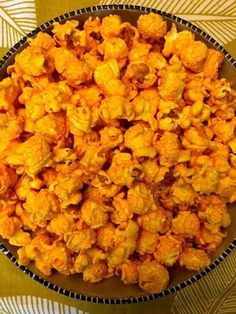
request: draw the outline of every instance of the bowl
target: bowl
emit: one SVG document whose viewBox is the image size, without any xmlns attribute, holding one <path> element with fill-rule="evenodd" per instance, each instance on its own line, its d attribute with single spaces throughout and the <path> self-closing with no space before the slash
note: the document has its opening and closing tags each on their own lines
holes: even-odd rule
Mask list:
<svg viewBox="0 0 236 314">
<path fill-rule="evenodd" d="M 0 250 L 21 270 L 27 275 L 44 286 L 62 294 L 73 298 L 90 302 L 110 304 L 134 303 L 151 300 L 169 295 L 194 283 L 206 275 L 220 263 L 225 259 L 236 246 L 236 212 L 234 204 L 230 204 L 229 209 L 232 219 L 232 223 L 227 230 L 228 235 L 217 250 L 212 256 L 212 264 L 200 272 L 191 272 L 179 267 L 175 267 L 170 270 L 170 283 L 166 290 L 156 294 L 147 294 L 136 285 L 126 286 L 117 278 L 110 278 L 102 281 L 96 284 L 90 284 L 83 281 L 80 275 L 64 276 L 58 273 L 55 273 L 49 277 L 43 276 L 31 263 L 28 267 L 20 266 L 17 262 L 17 257 L 16 248 L 12 246 L 4 239 L 0 240 Z M 15 55 L 24 49 L 27 45 L 27 39 L 35 36 L 39 31 L 50 32 L 54 22 L 64 22 L 71 19 L 79 19 L 80 25 L 90 16 L 96 16 L 103 17 L 110 14 L 119 14 L 123 21 L 128 21 L 134 24 L 140 15 L 151 12 L 155 12 L 163 16 L 169 25 L 174 22 L 179 30 L 189 29 L 195 34 L 196 38 L 206 43 L 208 47 L 217 49 L 223 53 L 225 57 L 222 67 L 219 74 L 231 82 L 235 76 L 236 61 L 228 54 L 226 50 L 209 35 L 189 22 L 173 15 L 162 11 L 134 5 L 102 5 L 81 9 L 64 14 L 49 21 L 40 26 L 23 38 L 11 48 L 9 52 L 4 56 L 0 62 L 0 79 L 5 78 L 7 67 L 13 63 Z"/>
</svg>

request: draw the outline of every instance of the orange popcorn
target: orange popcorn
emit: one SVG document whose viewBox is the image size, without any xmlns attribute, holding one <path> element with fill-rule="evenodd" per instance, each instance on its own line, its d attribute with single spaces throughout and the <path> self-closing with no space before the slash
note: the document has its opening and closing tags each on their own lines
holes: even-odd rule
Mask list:
<svg viewBox="0 0 236 314">
<path fill-rule="evenodd" d="M 139 284 L 143 290 L 147 291 L 149 293 L 157 293 L 165 289 L 169 281 L 169 274 L 167 270 L 161 265 L 156 261 L 152 260 L 154 261 L 149 261 L 145 262 L 139 267 L 138 272 L 139 272 L 138 279 Z"/>
<path fill-rule="evenodd" d="M 110 15 L 103 18 L 89 16 L 86 21 L 68 20 L 62 24 L 56 22 L 49 33 L 39 32 L 35 37 L 28 40 L 29 45 L 16 56 L 13 64 L 7 68 L 8 75 L 0 83 L 0 236 L 18 248 L 18 262 L 23 265 L 34 262 L 36 268 L 47 277 L 56 271 L 64 275 L 81 274 L 82 279 L 91 284 L 113 276 L 119 276 L 123 284 L 135 284 L 148 293 L 159 293 L 168 286 L 169 276 L 167 269 L 180 265 L 190 270 L 198 271 L 210 264 L 210 255 L 215 252 L 227 235 L 227 228 L 232 221 L 226 205 L 236 201 L 236 149 L 235 128 L 236 92 L 226 79 L 217 76 L 224 57 L 219 51 L 209 48 L 202 42 L 195 40 L 195 34 L 187 30 L 179 31 L 176 25 L 169 26 L 162 16 L 152 12 L 138 17 L 136 26 L 122 20 L 119 15 Z"/>
<path fill-rule="evenodd" d="M 190 270 L 194 270 L 199 271 L 205 267 L 209 266 L 210 264 L 210 259 L 204 250 L 192 248 L 186 248 L 181 254 L 179 258 L 179 262 L 180 266 L 184 266 L 186 269 Z"/>
<path fill-rule="evenodd" d="M 143 38 L 151 39 L 155 39 L 157 40 L 161 38 L 166 34 L 167 30 L 167 24 L 162 18 L 160 15 L 154 13 L 150 13 L 146 15 L 141 15 L 138 19 L 137 24 L 137 28 L 139 32 Z"/>
</svg>

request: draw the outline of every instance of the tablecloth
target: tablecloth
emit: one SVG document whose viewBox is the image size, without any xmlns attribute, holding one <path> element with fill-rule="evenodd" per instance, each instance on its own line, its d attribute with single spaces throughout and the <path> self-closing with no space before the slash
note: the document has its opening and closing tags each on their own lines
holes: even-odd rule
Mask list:
<svg viewBox="0 0 236 314">
<path fill-rule="evenodd" d="M 0 314 L 45 313 L 65 314 L 69 313 L 86 314 L 126 313 L 131 314 L 147 313 L 156 314 L 180 313 L 184 314 L 213 313 L 227 313 L 231 314 L 236 313 L 236 251 L 233 251 L 221 264 L 205 277 L 196 283 L 174 294 L 157 300 L 139 304 L 113 305 L 92 304 L 75 300 L 57 293 L 42 286 L 25 275 L 10 262 L 4 255 L 0 253 Z M 225 47 L 225 49 L 236 59 L 236 0 L 156 0 L 126 1 L 120 2 L 116 0 L 68 0 L 64 1 L 58 0 L 0 0 L 0 57 L 4 55 L 14 43 L 37 26 L 54 17 L 69 11 L 98 4 L 136 4 L 160 9 L 172 13 L 192 22 L 207 32 Z"/>
</svg>

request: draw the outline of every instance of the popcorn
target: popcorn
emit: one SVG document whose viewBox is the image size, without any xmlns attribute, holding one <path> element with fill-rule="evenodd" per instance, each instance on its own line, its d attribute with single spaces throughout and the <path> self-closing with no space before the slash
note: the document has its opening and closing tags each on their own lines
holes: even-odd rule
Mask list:
<svg viewBox="0 0 236 314">
<path fill-rule="evenodd" d="M 50 276 L 54 270 L 64 275 L 81 274 L 82 279 L 92 284 L 115 275 L 119 276 L 123 284 L 137 284 L 148 293 L 158 293 L 167 287 L 169 280 L 167 268 L 179 265 L 191 270 L 198 271 L 210 264 L 210 256 L 220 245 L 226 236 L 231 220 L 227 205 L 236 201 L 236 150 L 235 129 L 236 92 L 231 83 L 222 78 L 218 79 L 218 72 L 224 58 L 221 53 L 196 40 L 194 34 L 187 30 L 178 32 L 174 23 L 169 30 L 166 21 L 155 12 L 138 17 L 136 28 L 128 22 L 122 22 L 120 15 L 110 15 L 103 18 L 89 17 L 83 24 L 76 20 L 68 20 L 63 24 L 55 23 L 51 34 L 39 32 L 34 38 L 29 39 L 29 46 L 16 55 L 14 64 L 7 68 L 8 77 L 0 82 L 0 236 L 18 248 L 19 264 L 26 265 L 33 261 L 36 268 L 46 276 Z"/>
</svg>

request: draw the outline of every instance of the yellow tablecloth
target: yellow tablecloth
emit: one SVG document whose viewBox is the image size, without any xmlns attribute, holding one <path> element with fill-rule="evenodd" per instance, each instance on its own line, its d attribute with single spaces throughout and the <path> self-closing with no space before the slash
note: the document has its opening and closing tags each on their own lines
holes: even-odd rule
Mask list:
<svg viewBox="0 0 236 314">
<path fill-rule="evenodd" d="M 96 314 L 117 313 L 137 314 L 150 313 L 159 314 L 178 313 L 195 314 L 202 313 L 227 313 L 231 314 L 236 313 L 236 250 L 227 257 L 225 261 L 205 277 L 193 285 L 170 296 L 146 303 L 127 305 L 111 305 L 91 304 L 74 300 L 45 288 L 25 275 L 12 264 L 4 255 L 0 253 L 0 313 L 16 314 L 27 313 L 77 313 L 81 314 L 86 313 Z M 206 31 L 222 44 L 231 55 L 236 59 L 236 0 L 151 0 L 131 1 L 123 1 L 123 4 L 136 4 L 160 9 L 174 14 L 189 20 Z M 64 1 L 58 0 L 0 0 L 0 57 L 4 55 L 15 42 L 25 34 L 46 21 L 63 13 L 91 5 L 121 3 L 116 0 L 105 1 L 93 0 L 68 0 Z"/>
</svg>

